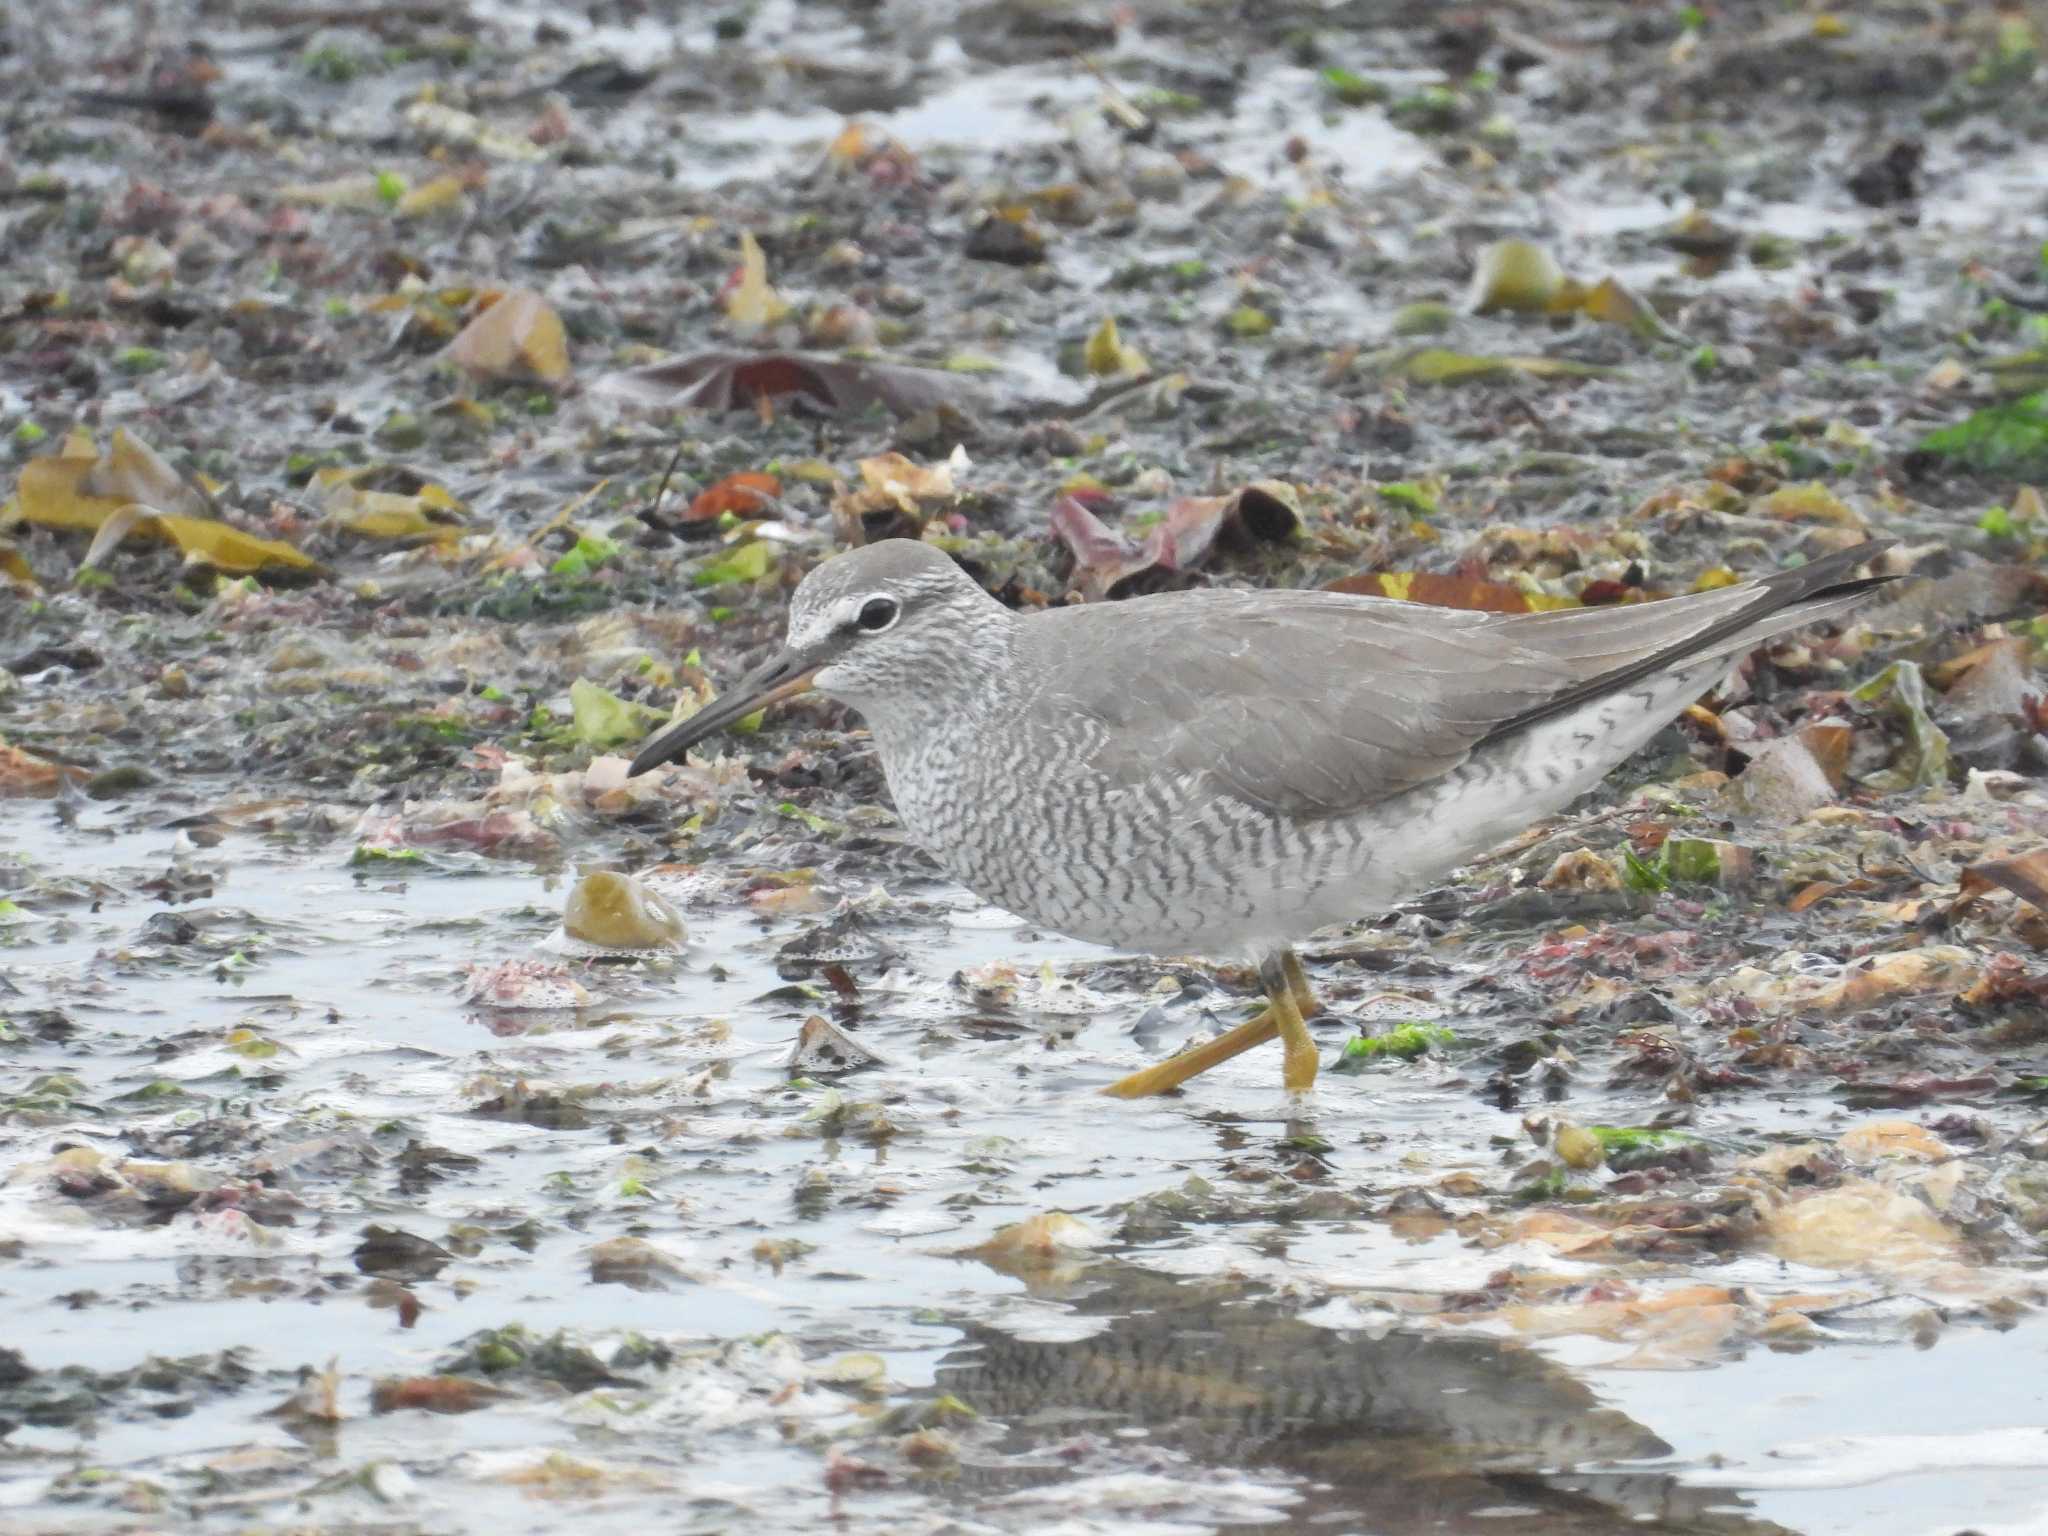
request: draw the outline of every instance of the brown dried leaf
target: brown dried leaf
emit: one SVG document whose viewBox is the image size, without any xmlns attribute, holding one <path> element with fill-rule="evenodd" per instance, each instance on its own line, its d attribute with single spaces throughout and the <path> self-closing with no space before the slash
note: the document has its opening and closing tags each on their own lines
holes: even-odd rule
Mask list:
<svg viewBox="0 0 2048 1536">
<path fill-rule="evenodd" d="M 479 378 L 533 377 L 549 383 L 561 383 L 572 375 L 565 328 L 558 314 L 539 293 L 524 288 L 503 293 L 470 321 L 445 349 L 445 357 Z"/>
<path fill-rule="evenodd" d="M 1870 1181 L 1858 1180 L 1785 1202 L 1765 1214 L 1764 1233 L 1771 1250 L 1785 1260 L 1827 1268 L 1893 1268 L 1956 1256 L 1961 1240 L 1926 1205 L 1906 1194 Z"/>
<path fill-rule="evenodd" d="M 857 544 L 889 537 L 919 537 L 926 521 L 957 496 L 952 470 L 967 463 L 964 451 L 956 447 L 954 460 L 924 467 L 893 451 L 859 461 L 862 488 L 836 496 L 831 504 L 846 543 Z"/>
<path fill-rule="evenodd" d="M 1955 946 L 1931 946 L 1884 955 L 1851 971 L 1844 979 L 1809 998 L 1807 1006 L 1827 1011 L 1857 1011 L 1877 1007 L 1898 997 L 1960 991 L 1978 978 L 1981 968 L 1974 954 Z"/>
<path fill-rule="evenodd" d="M 305 1368 L 299 1385 L 286 1399 L 267 1411 L 267 1415 L 291 1422 L 332 1424 L 341 1422 L 344 1416 L 339 1404 L 340 1373 L 337 1358 L 331 1358 L 325 1369 L 316 1371 Z"/>
<path fill-rule="evenodd" d="M 1788 911 L 1795 913 L 1802 912 L 1821 900 L 1844 889 L 1841 885 L 1827 882 L 1814 882 L 1802 888 L 1787 904 Z"/>
<path fill-rule="evenodd" d="M 1995 887 L 2006 890 L 2044 911 L 2048 911 L 2048 848 L 2004 859 L 1985 861 L 1965 868 L 1960 879 L 1960 897 L 1966 899 Z"/>
<path fill-rule="evenodd" d="M 68 768 L 7 744 L 0 739 L 0 798 L 45 798 L 57 795 L 64 777 L 80 779 L 86 776 L 77 770 Z"/>
<path fill-rule="evenodd" d="M 1622 874 L 1612 862 L 1590 849 L 1578 848 L 1561 853 L 1538 883 L 1540 888 L 1549 891 L 1595 891 L 1614 892 L 1624 889 Z"/>
<path fill-rule="evenodd" d="M 470 1378 L 457 1376 L 425 1376 L 408 1378 L 383 1378 L 373 1385 L 371 1399 L 373 1412 L 380 1414 L 408 1410 L 447 1414 L 468 1413 L 509 1396 L 504 1390 Z"/>
<path fill-rule="evenodd" d="M 621 1236 L 595 1244 L 588 1251 L 591 1278 L 594 1284 L 621 1284 L 637 1290 L 665 1290 L 671 1280 L 694 1279 L 679 1260 L 644 1238 Z"/>
<path fill-rule="evenodd" d="M 1136 547 L 1106 527 L 1076 494 L 1061 496 L 1051 514 L 1052 531 L 1075 558 L 1071 587 L 1091 600 L 1129 595 L 1131 582 L 1153 571 L 1176 573 L 1199 568 L 1219 544 L 1240 548 L 1290 538 L 1301 524 L 1294 488 L 1281 481 L 1254 482 L 1225 497 L 1187 497 L 1176 500 Z"/>
<path fill-rule="evenodd" d="M 1076 562 L 1071 588 L 1091 600 L 1106 597 L 1127 581 L 1154 568 L 1157 561 L 1147 552 L 1133 549 L 1107 527 L 1077 498 L 1068 494 L 1055 501 L 1050 518 L 1052 535 L 1066 547 Z"/>
<path fill-rule="evenodd" d="M 2015 637 L 1989 641 L 1949 659 L 1928 665 L 1923 669 L 1926 677 L 1936 688 L 1946 691 L 1954 686 L 1967 674 L 2003 649 L 2015 646 L 2026 649 L 2028 642 Z"/>
<path fill-rule="evenodd" d="M 785 1067 L 791 1074 L 801 1076 L 829 1076 L 862 1070 L 883 1063 L 883 1058 L 819 1014 L 805 1018 Z"/>
<path fill-rule="evenodd" d="M 721 412 L 792 396 L 830 414 L 858 414 L 878 404 L 899 417 L 941 407 L 973 409 L 985 403 L 980 391 L 960 375 L 941 370 L 792 351 L 745 351 L 713 349 L 605 376 L 593 386 L 597 391 L 631 403 L 666 408 L 693 408 Z"/>
<path fill-rule="evenodd" d="M 1838 722 L 1818 722 L 1801 727 L 1795 734 L 1821 769 L 1834 789 L 1839 791 L 1847 784 L 1849 757 L 1854 735 L 1853 726 Z"/>
<path fill-rule="evenodd" d="M 2028 700 L 2042 698 L 2044 691 L 2033 670 L 2032 642 L 2020 636 L 1995 641 L 1930 671 L 1930 680 L 1947 689 L 1939 707 L 1943 719 L 1963 720 L 1975 717 L 2025 715 Z"/>
<path fill-rule="evenodd" d="M 1829 775 L 1800 736 L 1791 736 L 1767 742 L 1755 751 L 1744 770 L 1721 792 L 1730 807 L 1747 815 L 1773 821 L 1794 822 L 1816 808 L 1833 802 L 1837 791 Z M 1840 759 L 1846 767 L 1846 744 Z"/>
<path fill-rule="evenodd" d="M 1900 1120 L 1871 1121 L 1852 1128 L 1837 1139 L 1836 1149 L 1852 1162 L 1865 1163 L 1893 1159 L 1928 1162 L 1941 1161 L 1956 1155 L 1956 1151 L 1927 1128 L 1914 1122 Z"/>
<path fill-rule="evenodd" d="M 1004 1273 L 1021 1276 L 1040 1275 L 1072 1264 L 1081 1254 L 1104 1245 L 1108 1240 L 1077 1218 L 1061 1211 L 1048 1211 L 1004 1227 L 985 1242 L 963 1252 Z"/>
<path fill-rule="evenodd" d="M 1993 1037 L 2012 1035 L 2010 1043 L 2031 1045 L 2039 1041 L 2039 1021 L 2048 1015 L 2048 973 L 2030 972 L 2017 954 L 2002 952 L 1993 955 L 1982 979 L 1958 996 L 1958 1002 L 1966 1007 L 1989 1010 L 2011 1010 L 2016 1031 L 1994 1030 Z M 2039 918 L 2038 911 L 2026 915 Z"/>
<path fill-rule="evenodd" d="M 1636 1349 L 1609 1364 L 1609 1368 L 1624 1370 L 1663 1370 L 1703 1368 L 1723 1359 L 1730 1339 L 1742 1322 L 1742 1310 L 1730 1302 L 1691 1305 L 1663 1310 L 1645 1317 L 1636 1336 Z"/>
</svg>

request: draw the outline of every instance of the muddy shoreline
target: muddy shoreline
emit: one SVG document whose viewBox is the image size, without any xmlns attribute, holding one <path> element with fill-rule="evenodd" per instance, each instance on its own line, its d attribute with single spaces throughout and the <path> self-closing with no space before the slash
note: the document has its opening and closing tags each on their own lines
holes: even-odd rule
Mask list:
<svg viewBox="0 0 2048 1536">
<path fill-rule="evenodd" d="M 2040 665 L 2048 633 L 2048 110 L 2039 8 L 1694 6 L 676 5 L 353 7 L 181 0 L 78 27 L 0 26 L 0 1530 L 788 1529 L 1944 1533 L 2040 1523 L 2042 1294 L 2048 1199 L 2048 834 Z M 949 884 L 902 834 L 858 722 L 814 699 L 659 774 L 624 779 L 632 742 L 766 655 L 801 573 L 846 542 L 896 534 L 938 541 L 1010 604 L 1101 601 L 1182 584 L 1327 585 L 1469 608 L 1656 600 L 1887 535 L 1898 586 L 1841 629 L 1768 647 L 1572 812 L 1406 907 L 1309 945 L 1326 1070 L 1305 1109 L 1257 1052 L 1166 1100 L 1105 1109 L 1096 1089 L 1250 1012 L 1255 979 L 1194 959 L 1127 959 L 1029 930 Z"/>
</svg>

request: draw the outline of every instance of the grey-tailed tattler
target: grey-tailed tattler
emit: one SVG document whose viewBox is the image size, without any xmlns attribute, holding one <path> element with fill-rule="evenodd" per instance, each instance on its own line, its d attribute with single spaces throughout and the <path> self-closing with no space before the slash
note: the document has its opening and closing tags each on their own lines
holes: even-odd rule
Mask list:
<svg viewBox="0 0 2048 1536">
<path fill-rule="evenodd" d="M 1590 789 L 1717 681 L 1735 659 L 1776 635 L 1840 616 L 1889 577 L 1855 575 L 1888 545 L 1869 541 L 1748 582 L 1660 601 L 1502 615 L 1315 590 L 1191 590 L 1023 613 L 1004 608 L 938 547 L 897 538 L 839 554 L 810 571 L 793 594 L 782 652 L 713 702 L 650 739 L 630 767 L 638 775 L 763 707 L 810 688 L 854 708 L 867 722 L 902 823 L 948 873 L 982 898 L 1061 933 L 1123 950 L 1255 961 L 1269 1002 L 1258 1016 L 1109 1087 L 1125 1098 L 1162 1092 L 1278 1034 L 1287 1089 L 1307 1090 L 1320 1060 L 1304 1018 L 1319 1011 L 1293 946 L 1316 929 L 1385 911 Z"/>
</svg>

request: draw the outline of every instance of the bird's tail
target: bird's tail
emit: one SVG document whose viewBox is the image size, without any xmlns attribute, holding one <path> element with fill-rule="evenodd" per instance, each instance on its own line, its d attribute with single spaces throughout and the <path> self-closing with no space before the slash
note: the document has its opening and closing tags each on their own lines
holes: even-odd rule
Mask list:
<svg viewBox="0 0 2048 1536">
<path fill-rule="evenodd" d="M 1503 621 L 1533 648 L 1550 657 L 1571 681 L 1536 707 L 1498 725 L 1478 746 L 1492 742 L 1663 673 L 1695 670 L 1699 665 L 1737 656 L 1773 636 L 1841 615 L 1896 577 L 1853 574 L 1894 542 L 1873 540 L 1749 582 L 1658 602 L 1560 610 L 1517 616 Z"/>
</svg>

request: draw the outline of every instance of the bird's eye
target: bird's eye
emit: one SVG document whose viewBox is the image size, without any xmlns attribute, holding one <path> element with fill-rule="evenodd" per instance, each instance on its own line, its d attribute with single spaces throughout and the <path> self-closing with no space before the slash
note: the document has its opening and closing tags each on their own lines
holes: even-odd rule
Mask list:
<svg viewBox="0 0 2048 1536">
<path fill-rule="evenodd" d="M 876 596 L 867 600 L 860 609 L 856 621 L 859 628 L 864 632 L 877 633 L 890 628 L 900 616 L 900 605 L 895 599 L 883 596 Z"/>
</svg>

